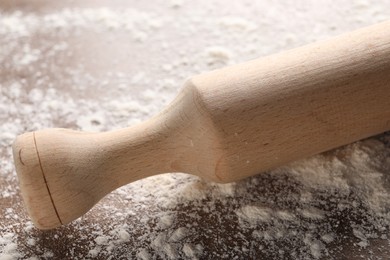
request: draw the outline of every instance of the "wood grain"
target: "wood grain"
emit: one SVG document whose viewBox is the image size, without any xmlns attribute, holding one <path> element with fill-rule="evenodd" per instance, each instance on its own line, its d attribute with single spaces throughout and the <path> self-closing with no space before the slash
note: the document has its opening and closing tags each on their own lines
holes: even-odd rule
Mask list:
<svg viewBox="0 0 390 260">
<path fill-rule="evenodd" d="M 187 81 L 182 91 L 169 107 L 153 118 L 134 127 L 110 132 L 93 134 L 60 129 L 50 129 L 22 135 L 14 143 L 14 157 L 23 196 L 30 214 L 37 227 L 44 229 L 56 228 L 60 223 L 66 224 L 84 214 L 105 195 L 124 184 L 153 175 L 168 172 L 185 172 L 218 182 L 232 182 L 251 176 L 301 158 L 325 151 L 389 130 L 390 106 L 390 22 L 385 22 L 325 41 L 253 61 L 195 76 Z M 39 198 L 44 198 L 42 204 Z"/>
</svg>

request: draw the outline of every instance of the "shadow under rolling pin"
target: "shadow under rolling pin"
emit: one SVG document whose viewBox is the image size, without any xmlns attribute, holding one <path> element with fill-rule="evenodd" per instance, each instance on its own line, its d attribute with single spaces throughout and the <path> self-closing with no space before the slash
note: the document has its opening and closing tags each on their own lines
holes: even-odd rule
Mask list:
<svg viewBox="0 0 390 260">
<path fill-rule="evenodd" d="M 390 129 L 390 22 L 385 22 L 331 39 L 278 54 L 195 76 L 189 79 L 178 96 L 168 107 L 155 117 L 134 127 L 103 133 L 87 133 L 62 129 L 50 129 L 19 135 L 12 148 L 22 195 L 31 218 L 38 228 L 49 229 L 71 222 L 84 214 L 106 195 L 121 186 L 148 176 L 169 172 L 182 172 L 196 175 L 209 180 L 219 182 L 231 182 L 260 173 L 295 160 L 328 150 L 386 131 Z"/>
</svg>

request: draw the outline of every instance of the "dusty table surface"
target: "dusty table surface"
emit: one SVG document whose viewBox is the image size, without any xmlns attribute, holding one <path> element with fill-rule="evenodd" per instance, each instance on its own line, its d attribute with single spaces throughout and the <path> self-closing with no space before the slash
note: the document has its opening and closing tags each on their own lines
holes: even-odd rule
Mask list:
<svg viewBox="0 0 390 260">
<path fill-rule="evenodd" d="M 50 231 L 41 231 L 34 228 L 23 207 L 13 166 L 10 146 L 16 134 L 48 127 L 63 127 L 93 131 L 105 131 L 135 124 L 155 114 L 173 98 L 186 78 L 201 72 L 244 61 L 298 46 L 390 18 L 390 1 L 354 1 L 294 1 L 290 3 L 271 1 L 155 1 L 151 2 L 133 1 L 43 1 L 0 1 L 0 259 L 83 259 L 87 258 L 112 259 L 128 258 L 151 259 L 389 259 L 390 191 L 390 137 L 385 134 L 332 151 L 235 183 L 223 185 L 208 183 L 198 178 L 179 173 L 156 176 L 127 185 L 106 197 L 85 216 L 69 225 Z"/>
</svg>

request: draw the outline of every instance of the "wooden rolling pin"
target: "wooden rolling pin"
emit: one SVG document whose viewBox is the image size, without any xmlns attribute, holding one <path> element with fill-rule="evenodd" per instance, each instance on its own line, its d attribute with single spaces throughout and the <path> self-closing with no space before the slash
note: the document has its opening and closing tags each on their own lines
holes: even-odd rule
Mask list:
<svg viewBox="0 0 390 260">
<path fill-rule="evenodd" d="M 260 59 L 198 75 L 187 80 L 182 91 L 170 105 L 157 116 L 134 127 L 103 133 L 87 133 L 62 129 L 50 129 L 19 135 L 12 147 L 22 195 L 31 218 L 38 228 L 49 229 L 68 223 L 84 214 L 104 196 L 123 185 L 153 175 L 170 172 L 182 172 L 196 175 L 215 182 L 231 182 L 260 173 L 295 160 L 328 150 L 386 131 L 390 129 L 390 21 L 331 39 Z"/>
</svg>

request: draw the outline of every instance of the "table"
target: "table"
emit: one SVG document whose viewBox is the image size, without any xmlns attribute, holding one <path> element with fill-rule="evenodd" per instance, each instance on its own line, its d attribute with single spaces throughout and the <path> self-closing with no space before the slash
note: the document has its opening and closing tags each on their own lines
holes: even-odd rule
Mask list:
<svg viewBox="0 0 390 260">
<path fill-rule="evenodd" d="M 389 239 L 390 207 L 390 134 L 386 133 L 232 184 L 215 184 L 181 173 L 170 173 L 131 183 L 107 196 L 82 218 L 66 226 L 50 231 L 41 231 L 33 227 L 23 207 L 13 166 L 10 147 L 15 136 L 24 132 L 50 127 L 61 127 L 94 131 L 105 131 L 133 125 L 155 114 L 171 101 L 186 78 L 202 72 L 281 51 L 390 18 L 389 0 L 370 3 L 363 1 L 293 1 L 285 3 L 274 1 L 160 1 L 72 1 L 0 1 L 0 225 L 0 259 L 39 258 L 62 259 L 291 259 L 386 259 L 390 253 Z"/>
</svg>

